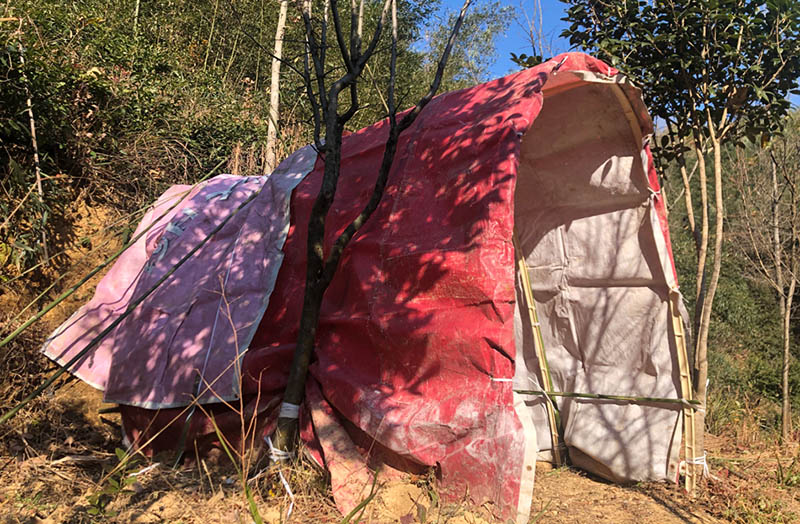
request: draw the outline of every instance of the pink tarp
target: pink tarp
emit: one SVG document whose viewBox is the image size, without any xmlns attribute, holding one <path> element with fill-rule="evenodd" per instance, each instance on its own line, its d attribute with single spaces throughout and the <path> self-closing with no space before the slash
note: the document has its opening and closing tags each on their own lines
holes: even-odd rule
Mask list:
<svg viewBox="0 0 800 524">
<path fill-rule="evenodd" d="M 258 196 L 229 219 L 210 242 L 205 243 L 116 328 L 70 370 L 82 379 L 105 392 L 105 401 L 156 409 L 186 405 L 196 396 L 204 403 L 239 398 L 239 356 L 246 350 L 267 305 L 283 256 L 281 249 L 288 230 L 290 193 L 312 167 L 317 153 L 307 147 L 286 160 L 270 177 L 219 176 L 197 186 L 174 186 L 167 191 L 145 215 L 133 238 L 146 230 L 136 243 L 123 253 L 97 287 L 94 297 L 48 338 L 42 351 L 62 365 L 71 360 L 99 333 L 125 312 L 130 303 L 155 286 L 162 277 L 253 194 Z M 198 383 L 198 370 L 207 380 Z"/>
<path fill-rule="evenodd" d="M 530 502 L 533 474 L 529 449 L 537 437 L 525 433 L 516 410 L 512 382 L 515 372 L 515 264 L 513 242 L 515 191 L 522 139 L 542 108 L 542 88 L 559 65 L 558 76 L 576 70 L 610 78 L 618 72 L 586 54 L 568 53 L 528 70 L 475 87 L 437 96 L 401 138 L 384 197 L 377 210 L 348 246 L 323 302 L 307 403 L 301 414 L 302 433 L 312 455 L 322 462 L 340 461 L 333 472 L 334 494 L 343 510 L 353 506 L 358 490 L 344 489 L 349 469 L 340 463 L 354 460 L 352 450 L 372 451 L 371 463 L 382 462 L 405 471 L 435 466 L 445 501 L 468 495 L 474 502 L 493 501 L 497 514 L 525 521 Z M 184 273 L 177 272 L 159 301 L 156 297 L 82 363 L 77 373 L 105 391 L 107 399 L 122 403 L 127 436 L 143 444 L 180 412 L 174 408 L 155 412 L 143 408 L 182 406 L 197 388 L 198 371 L 206 382 L 215 381 L 218 398 L 235 398 L 239 384 L 229 368 L 244 349 L 240 390 L 248 413 L 263 413 L 259 431 L 269 432 L 297 336 L 304 283 L 307 221 L 323 175 L 319 161 L 291 194 L 291 225 L 283 245 L 282 196 L 293 190 L 290 184 L 256 199 L 211 245 Z M 344 138 L 341 180 L 327 223 L 326 248 L 364 206 L 372 191 L 388 130 L 386 120 Z M 122 259 L 97 289 L 119 299 L 100 316 L 118 314 L 134 294 L 122 289 L 143 289 L 208 232 L 205 226 L 190 237 L 191 225 L 162 260 L 153 243 L 161 233 L 150 233 L 131 258 Z M 90 330 L 73 317 L 59 347 L 51 340 L 46 353 L 62 361 L 78 349 Z M 215 205 L 205 220 L 216 223 L 265 181 L 241 178 L 222 205 Z M 294 155 L 266 181 L 303 178 L 309 158 Z M 193 415 L 189 434 L 203 447 L 214 440 L 204 416 Z M 183 428 L 183 417 L 148 444 L 151 449 L 170 448 Z M 223 294 L 236 313 L 227 315 L 224 337 L 210 337 Z M 232 177 L 211 181 L 191 200 L 231 185 Z M 659 219 L 668 243 L 662 204 L 658 198 Z M 158 230 L 180 213 L 181 206 L 159 223 Z M 236 437 L 238 422 L 222 428 Z M 192 210 L 206 213 L 210 207 L 191 203 Z M 105 307 L 97 296 L 87 308 Z M 657 190 L 657 179 L 651 170 L 649 183 Z M 259 322 L 251 342 L 246 334 Z M 255 306 L 268 299 L 266 312 Z M 152 264 L 151 274 L 139 271 Z"/>
</svg>

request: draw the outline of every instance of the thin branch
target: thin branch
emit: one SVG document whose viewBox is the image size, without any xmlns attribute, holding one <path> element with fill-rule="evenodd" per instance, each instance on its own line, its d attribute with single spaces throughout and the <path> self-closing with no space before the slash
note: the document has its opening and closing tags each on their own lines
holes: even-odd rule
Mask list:
<svg viewBox="0 0 800 524">
<path fill-rule="evenodd" d="M 26 94 L 26 111 L 29 117 L 29 124 L 35 173 L 35 180 L 37 192 L 39 196 L 41 206 L 45 209 L 44 194 L 42 184 L 42 178 L 36 129 L 31 96 L 28 79 L 25 70 L 24 50 L 21 41 L 18 44 L 20 69 L 25 88 L 24 89 Z M 49 258 L 46 229 L 46 210 L 43 210 L 41 228 L 41 236 L 43 252 L 43 256 L 45 263 Z"/>
<path fill-rule="evenodd" d="M 391 1 L 392 0 L 385 0 L 381 15 L 372 38 L 365 52 L 357 62 L 357 70 L 360 72 L 374 52 L 381 35 Z"/>
<path fill-rule="evenodd" d="M 340 19 L 339 17 L 338 0 L 331 0 L 331 11 L 333 19 L 336 38 L 342 58 L 349 73 L 353 73 L 354 68 L 351 59 L 351 55 L 348 49 L 345 41 Z M 351 33 L 356 29 L 351 26 Z M 352 16 L 356 16 L 354 10 Z"/>
<path fill-rule="evenodd" d="M 319 99 L 322 116 L 324 118 L 328 111 L 328 105 L 326 97 L 324 95 L 325 91 L 324 77 L 325 79 L 324 56 L 326 32 L 327 23 L 323 20 L 321 33 L 322 39 L 322 48 L 318 45 L 314 35 L 311 19 L 311 0 L 306 0 L 302 14 L 303 19 L 306 31 L 306 57 L 310 57 L 313 64 L 319 92 L 320 94 Z M 305 78 L 310 81 L 310 73 Z"/>
<path fill-rule="evenodd" d="M 404 117 L 398 125 L 396 121 L 396 113 L 394 95 L 397 32 L 396 31 L 396 0 L 391 0 L 392 4 L 393 32 L 393 37 L 388 104 L 390 111 L 390 130 L 378 176 L 372 196 L 360 214 L 353 220 L 336 240 L 324 264 L 323 281 L 327 283 L 331 281 L 335 272 L 344 249 L 356 233 L 368 219 L 375 210 L 380 202 L 387 183 L 400 135 L 406 129 L 412 125 L 424 107 L 428 104 L 435 94 L 441 82 L 446 65 L 456 37 L 464 19 L 471 0 L 465 0 L 459 15 L 448 39 L 447 45 L 439 61 L 435 77 L 428 91 L 420 100 Z"/>
<path fill-rule="evenodd" d="M 232 13 L 238 19 L 239 25 L 239 29 L 243 35 L 255 45 L 260 51 L 265 52 L 268 56 L 274 60 L 278 60 L 282 65 L 288 68 L 302 78 L 304 78 L 302 71 L 297 68 L 292 62 L 281 57 L 277 57 L 271 50 L 265 46 L 249 32 L 245 30 L 245 26 L 242 15 L 237 11 L 235 5 L 232 0 L 227 0 Z M 294 42 L 293 40 L 287 39 L 283 39 L 283 43 Z"/>
</svg>

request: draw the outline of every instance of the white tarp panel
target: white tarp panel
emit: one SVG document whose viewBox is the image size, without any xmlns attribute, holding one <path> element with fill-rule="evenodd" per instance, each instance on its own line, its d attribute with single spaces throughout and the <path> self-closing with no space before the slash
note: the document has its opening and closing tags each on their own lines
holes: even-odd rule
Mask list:
<svg viewBox="0 0 800 524">
<path fill-rule="evenodd" d="M 669 335 L 667 299 L 669 286 L 663 270 L 665 253 L 657 246 L 650 220 L 652 201 L 641 155 L 641 137 L 620 109 L 620 94 L 634 89 L 607 82 L 584 78 L 576 84 L 574 75 L 560 75 L 558 89 L 545 90 L 543 109 L 523 141 L 515 201 L 515 220 L 536 302 L 547 357 L 555 391 L 669 398 L 679 397 L 674 344 Z M 573 464 L 615 481 L 674 478 L 680 442 L 679 408 L 597 400 L 559 398 L 563 437 Z M 515 334 L 524 359 L 518 359 L 514 389 L 540 389 L 539 368 L 527 315 L 519 315 L 526 303 L 519 282 Z M 553 448 L 542 396 L 528 396 L 526 404 L 537 431 L 540 457 L 547 458 Z M 649 121 L 641 122 L 645 135 L 649 130 Z"/>
</svg>

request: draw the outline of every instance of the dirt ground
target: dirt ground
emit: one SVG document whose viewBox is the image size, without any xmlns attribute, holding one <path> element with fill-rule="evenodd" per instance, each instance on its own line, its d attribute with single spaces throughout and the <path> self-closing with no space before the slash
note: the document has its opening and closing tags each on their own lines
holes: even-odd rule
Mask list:
<svg viewBox="0 0 800 524">
<path fill-rule="evenodd" d="M 0 523 L 23 523 L 249 523 L 254 521 L 237 474 L 226 459 L 202 461 L 199 467 L 171 468 L 171 457 L 157 457 L 151 460 L 134 457 L 120 468 L 120 432 L 115 415 L 97 415 L 101 405 L 99 393 L 75 380 L 25 414 L 22 424 L 2 427 L 0 438 Z M 531 522 L 592 524 L 605 522 L 638 524 L 738 522 L 769 523 L 800 522 L 800 472 L 796 448 L 767 448 L 743 451 L 727 438 L 707 437 L 713 478 L 704 483 L 696 500 L 690 500 L 678 486 L 661 483 L 643 483 L 630 486 L 615 485 L 573 469 L 553 467 L 546 463 L 538 463 Z M 418 523 L 482 524 L 495 523 L 489 507 L 475 508 L 466 502 L 439 507 L 434 489 L 425 478 L 412 477 L 378 485 L 376 497 L 368 503 L 359 521 L 367 523 Z M 345 522 L 333 504 L 324 474 L 305 462 L 285 473 L 296 497 L 293 512 L 287 521 L 288 499 L 275 471 L 271 471 L 248 483 L 263 522 L 332 523 Z"/>
<path fill-rule="evenodd" d="M 266 523 L 332 523 L 347 522 L 334 506 L 325 474 L 304 462 L 284 472 L 295 498 L 291 516 L 287 518 L 290 503 L 276 471 L 270 470 L 248 482 L 249 502 L 237 471 L 224 456 L 204 459 L 196 466 L 172 469 L 173 457 L 140 458 L 123 456 L 118 416 L 98 413 L 103 406 L 100 393 L 76 380 L 66 381 L 47 391 L 10 422 L 0 427 L 0 523 L 252 523 L 256 512 Z M 549 464 L 538 463 L 531 523 L 630 523 L 634 524 L 723 522 L 760 523 L 800 522 L 800 456 L 796 447 L 778 448 L 766 443 L 741 442 L 733 430 L 730 437 L 707 437 L 711 478 L 702 485 L 697 499 L 691 500 L 675 485 L 648 483 L 626 486 L 615 485 L 570 468 L 553 469 Z M 426 477 L 409 477 L 403 480 L 377 484 L 375 497 L 349 522 L 482 524 L 495 523 L 490 507 L 473 508 L 467 503 L 439 505 L 435 488 Z M 4 413 L 54 369 L 36 351 L 44 337 L 89 297 L 102 272 L 17 342 L 0 350 L 0 402 Z M 97 229 L 119 218 L 111 212 L 76 206 L 73 238 L 89 237 L 63 253 L 62 265 L 76 268 L 64 284 L 72 283 L 121 246 L 121 238 Z M 0 286 L 0 336 L 20 323 L 15 314 L 45 287 L 42 282 Z"/>
</svg>

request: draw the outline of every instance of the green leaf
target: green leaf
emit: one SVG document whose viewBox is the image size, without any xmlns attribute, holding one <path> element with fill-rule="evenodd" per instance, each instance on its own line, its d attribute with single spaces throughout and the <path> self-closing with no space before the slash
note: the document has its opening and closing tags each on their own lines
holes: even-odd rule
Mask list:
<svg viewBox="0 0 800 524">
<path fill-rule="evenodd" d="M 256 524 L 263 524 L 263 520 L 260 514 L 257 506 L 251 491 L 245 482 L 245 492 L 248 503 L 250 514 Z"/>
</svg>

